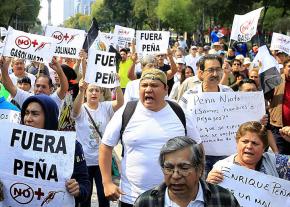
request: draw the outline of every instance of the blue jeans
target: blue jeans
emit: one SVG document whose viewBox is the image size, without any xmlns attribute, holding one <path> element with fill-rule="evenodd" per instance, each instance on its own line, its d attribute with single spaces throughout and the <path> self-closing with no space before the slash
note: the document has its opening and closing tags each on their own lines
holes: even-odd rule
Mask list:
<svg viewBox="0 0 290 207">
<path fill-rule="evenodd" d="M 204 176 L 205 174 L 205 179 L 206 179 L 208 174 L 212 169 L 214 164 L 218 161 L 226 158 L 228 156 L 214 156 L 206 155 L 205 157 L 206 161 L 205 166 L 205 171 Z"/>
<path fill-rule="evenodd" d="M 101 174 L 99 166 L 88 166 L 89 180 L 90 178 L 91 186 L 90 195 L 86 201 L 81 203 L 80 206 L 81 207 L 91 207 L 91 197 L 93 189 L 93 180 L 95 180 L 96 187 L 97 189 L 97 193 L 99 205 L 101 207 L 109 207 L 109 200 L 107 200 L 104 194 L 104 190 L 103 187 Z"/>
</svg>

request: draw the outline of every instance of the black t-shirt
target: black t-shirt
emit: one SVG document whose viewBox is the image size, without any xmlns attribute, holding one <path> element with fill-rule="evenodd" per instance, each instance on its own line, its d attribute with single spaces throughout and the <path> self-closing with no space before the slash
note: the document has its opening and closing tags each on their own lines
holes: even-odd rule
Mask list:
<svg viewBox="0 0 290 207">
<path fill-rule="evenodd" d="M 167 74 L 167 71 L 171 69 L 170 65 L 165 64 L 162 66 L 157 66 L 157 68 L 161 70 L 166 74 Z M 171 80 L 167 80 L 168 89 L 168 93 L 169 95 L 171 91 L 174 84 L 174 78 L 169 79 Z"/>
</svg>

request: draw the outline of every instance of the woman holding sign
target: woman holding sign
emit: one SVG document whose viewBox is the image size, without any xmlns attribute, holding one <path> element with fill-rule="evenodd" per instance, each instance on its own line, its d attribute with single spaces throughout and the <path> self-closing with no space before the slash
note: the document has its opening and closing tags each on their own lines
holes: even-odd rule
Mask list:
<svg viewBox="0 0 290 207">
<path fill-rule="evenodd" d="M 53 130 L 57 130 L 58 124 L 58 120 L 59 112 L 58 107 L 55 102 L 48 96 L 43 94 L 39 94 L 41 95 L 29 96 L 23 104 L 21 112 L 21 123 L 25 125 L 41 129 Z M 66 183 L 67 190 L 71 195 L 75 197 L 76 201 L 76 206 L 78 206 L 78 203 L 86 199 L 88 195 L 90 187 L 90 183 L 88 178 L 88 174 L 86 166 L 86 160 L 82 159 L 83 155 L 83 151 L 80 143 L 76 141 L 74 164 L 74 168 L 72 176 Z"/>
<path fill-rule="evenodd" d="M 107 125 L 116 110 L 117 111 L 123 104 L 124 100 L 122 91 L 120 87 L 116 87 L 116 100 L 112 101 L 108 101 L 100 102 L 101 88 L 94 83 L 88 84 L 82 80 L 80 80 L 79 85 L 79 92 L 74 102 L 73 107 L 73 116 L 75 119 L 76 126 L 77 138 L 83 146 L 85 158 L 87 163 L 90 180 L 92 184 L 89 197 L 86 201 L 81 204 L 81 206 L 86 207 L 91 207 L 91 197 L 93 185 L 93 180 L 95 180 L 97 191 L 99 204 L 103 207 L 109 207 L 109 201 L 105 197 L 103 187 L 101 174 L 98 163 L 99 146 L 103 134 Z M 84 99 L 87 101 L 84 104 Z"/>
<path fill-rule="evenodd" d="M 284 179 L 290 180 L 290 168 L 288 167 L 289 157 L 283 155 L 264 152 L 265 148 L 268 146 L 268 142 L 267 131 L 266 127 L 255 121 L 250 121 L 252 122 L 247 122 L 241 125 L 238 130 L 236 135 L 237 149 L 237 153 L 217 162 L 209 173 L 207 179 L 208 182 L 215 184 L 222 182 L 224 177 L 220 169 L 225 163 L 229 162 L 254 170 L 261 172 L 265 174 L 270 175 Z"/>
</svg>

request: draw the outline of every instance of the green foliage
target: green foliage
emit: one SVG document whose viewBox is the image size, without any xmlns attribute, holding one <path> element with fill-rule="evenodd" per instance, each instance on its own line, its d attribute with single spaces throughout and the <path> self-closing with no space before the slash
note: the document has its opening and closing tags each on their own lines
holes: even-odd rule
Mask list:
<svg viewBox="0 0 290 207">
<path fill-rule="evenodd" d="M 64 26 L 68 28 L 73 28 L 77 29 L 86 30 L 86 32 L 89 28 L 91 23 L 91 17 L 87 15 L 82 15 L 84 14 L 77 13 L 75 16 L 71 17 L 67 20 L 64 22 Z"/>
<path fill-rule="evenodd" d="M 37 17 L 39 13 L 40 7 L 40 1 L 38 0 L 1 0 L 0 15 L 0 26 L 2 26 L 6 27 L 11 26 L 15 28 L 20 30 L 27 31 L 31 28 L 34 27 L 38 20 Z"/>
</svg>

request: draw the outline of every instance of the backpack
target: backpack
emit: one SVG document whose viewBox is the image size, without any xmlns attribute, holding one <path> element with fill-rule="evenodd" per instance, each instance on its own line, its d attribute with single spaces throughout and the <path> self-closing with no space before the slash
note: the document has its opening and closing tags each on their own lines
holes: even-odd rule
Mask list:
<svg viewBox="0 0 290 207">
<path fill-rule="evenodd" d="M 135 111 L 138 101 L 139 100 L 134 100 L 136 101 L 131 101 L 126 104 L 124 111 L 122 115 L 122 123 L 120 133 L 120 138 L 122 146 L 122 153 L 121 155 L 123 158 L 124 154 L 124 148 L 122 138 L 124 132 L 126 128 L 126 127 Z M 166 101 L 175 113 L 180 120 L 183 126 L 184 126 L 185 134 L 186 135 L 187 135 L 186 122 L 186 120 L 185 115 L 183 110 L 177 103 L 172 101 L 166 100 Z"/>
</svg>

